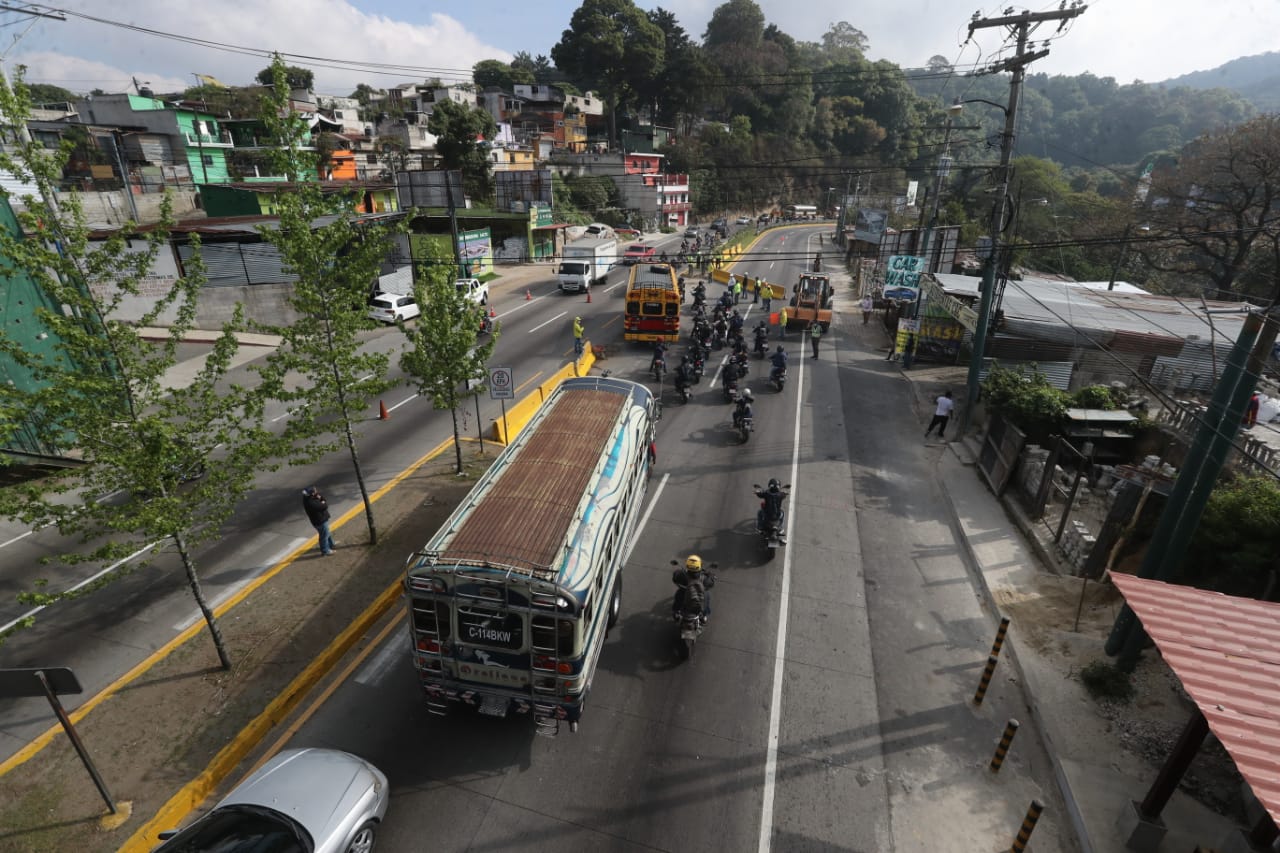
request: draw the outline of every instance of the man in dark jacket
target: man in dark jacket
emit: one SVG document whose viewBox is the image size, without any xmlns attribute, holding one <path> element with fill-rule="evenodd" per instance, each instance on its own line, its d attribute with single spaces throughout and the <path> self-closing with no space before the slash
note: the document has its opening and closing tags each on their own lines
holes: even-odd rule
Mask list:
<svg viewBox="0 0 1280 853">
<path fill-rule="evenodd" d="M 314 485 L 303 489 L 303 507 L 312 526 L 316 529 L 319 539 L 319 548 L 323 556 L 329 556 L 333 551 L 335 544 L 330 533 L 329 524 L 330 516 L 327 501 Z"/>
</svg>

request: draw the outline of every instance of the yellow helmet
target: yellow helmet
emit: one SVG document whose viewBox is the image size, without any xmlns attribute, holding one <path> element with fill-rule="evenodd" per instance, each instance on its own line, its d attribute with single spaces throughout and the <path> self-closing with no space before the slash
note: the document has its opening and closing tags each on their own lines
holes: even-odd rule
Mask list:
<svg viewBox="0 0 1280 853">
<path fill-rule="evenodd" d="M 686 560 L 685 567 L 686 571 L 691 572 L 702 572 L 702 559 L 697 555 L 690 555 Z"/>
</svg>

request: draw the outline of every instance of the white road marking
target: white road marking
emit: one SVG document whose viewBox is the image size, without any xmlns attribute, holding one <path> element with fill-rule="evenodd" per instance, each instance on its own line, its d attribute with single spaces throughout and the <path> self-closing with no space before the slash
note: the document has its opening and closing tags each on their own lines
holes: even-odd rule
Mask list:
<svg viewBox="0 0 1280 853">
<path fill-rule="evenodd" d="M 566 316 L 568 312 L 562 312 L 543 323 L 528 330 L 528 333 L 533 333 L 549 325 Z"/>
<path fill-rule="evenodd" d="M 637 525 L 635 533 L 632 539 L 627 545 L 626 552 L 623 556 L 623 565 L 630 561 L 631 551 L 643 532 L 669 478 L 669 474 L 663 474 L 644 512 Z"/>
<path fill-rule="evenodd" d="M 0 548 L 6 547 L 19 541 L 24 538 L 33 534 L 37 530 L 33 528 L 0 544 Z"/>
<path fill-rule="evenodd" d="M 387 643 L 370 659 L 366 663 L 354 679 L 357 684 L 371 685 L 381 681 L 383 675 L 389 671 L 406 652 L 403 642 L 397 643 Z"/>
<path fill-rule="evenodd" d="M 786 641 L 789 611 L 789 592 L 791 568 L 791 552 L 788 544 L 783 546 L 783 567 L 780 592 L 780 602 L 776 642 L 766 759 L 758 853 L 770 853 L 771 847 L 777 772 L 777 755 L 780 736 L 780 712 L 784 674 Z M 802 408 L 799 404 L 799 392 L 797 392 L 790 479 L 793 494 L 799 490 L 798 466 Z M 795 513 L 793 500 L 791 510 L 787 515 L 786 526 L 787 539 L 790 543 Z M 804 359 L 802 357 L 797 380 L 803 388 Z"/>
<path fill-rule="evenodd" d="M 409 397 L 394 405 L 388 409 L 388 412 L 392 412 L 415 399 L 420 395 L 414 394 Z"/>
<path fill-rule="evenodd" d="M 230 598 L 248 583 L 265 571 L 278 564 L 290 553 L 314 537 L 300 537 L 292 540 L 264 562 L 252 568 L 234 584 L 221 592 L 213 599 L 208 602 L 210 608 L 215 610 L 224 602 Z M 181 621 L 171 626 L 175 632 L 181 632 L 197 621 L 204 618 L 197 607 L 192 614 Z"/>
<path fill-rule="evenodd" d="M 147 545 L 65 590 L 63 594 L 71 593 L 79 590 L 128 562 L 154 548 L 164 540 L 159 540 Z M 0 635 L 9 630 L 19 623 L 34 616 L 51 605 L 39 605 L 6 624 L 0 627 Z"/>
</svg>

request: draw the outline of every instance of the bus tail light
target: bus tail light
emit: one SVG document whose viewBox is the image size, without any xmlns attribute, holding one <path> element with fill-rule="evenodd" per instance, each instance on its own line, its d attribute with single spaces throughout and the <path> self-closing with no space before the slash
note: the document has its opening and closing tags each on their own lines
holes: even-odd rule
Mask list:
<svg viewBox="0 0 1280 853">
<path fill-rule="evenodd" d="M 436 639 L 429 637 L 420 637 L 417 642 L 417 649 L 420 651 L 434 654 L 442 652 L 442 648 L 440 644 Z"/>
<path fill-rule="evenodd" d="M 556 668 L 555 658 L 544 655 L 535 655 L 533 659 L 533 665 L 534 669 L 546 671 L 554 671 Z"/>
<path fill-rule="evenodd" d="M 560 662 L 556 668 L 557 672 L 562 675 L 567 675 L 572 673 L 573 669 L 572 665 L 567 662 Z"/>
</svg>

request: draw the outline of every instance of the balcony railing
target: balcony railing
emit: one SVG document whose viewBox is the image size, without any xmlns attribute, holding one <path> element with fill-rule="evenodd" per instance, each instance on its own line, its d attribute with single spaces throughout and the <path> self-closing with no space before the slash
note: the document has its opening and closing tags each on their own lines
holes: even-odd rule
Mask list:
<svg viewBox="0 0 1280 853">
<path fill-rule="evenodd" d="M 234 145 L 230 133 L 226 131 L 218 135 L 206 134 L 197 134 L 189 132 L 185 132 L 186 141 L 188 146 L 195 147 L 205 146 L 230 148 Z"/>
</svg>

